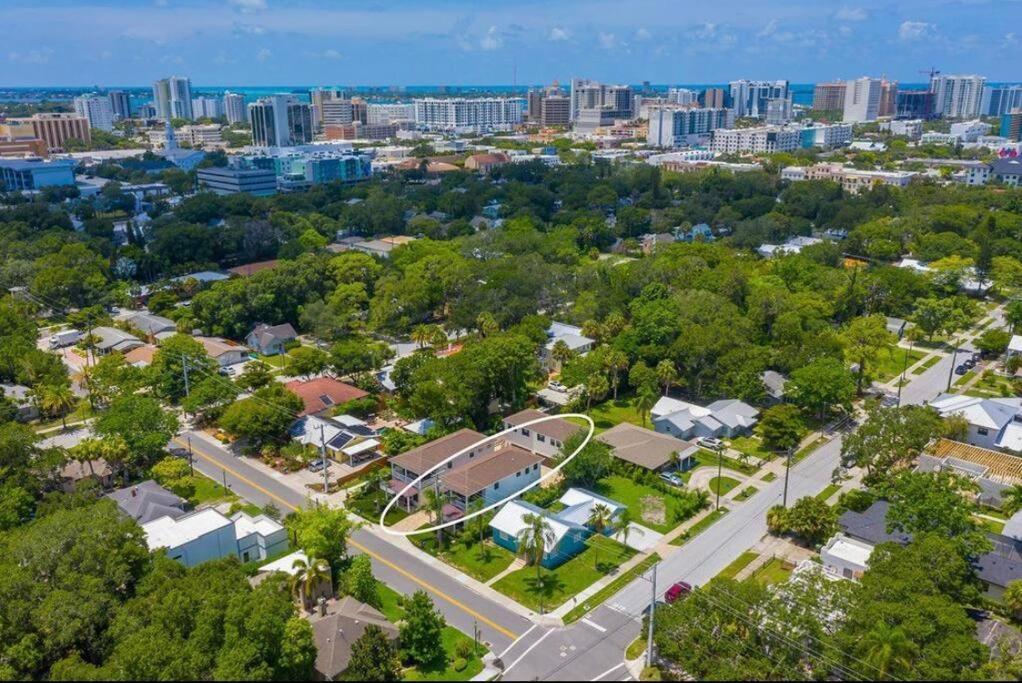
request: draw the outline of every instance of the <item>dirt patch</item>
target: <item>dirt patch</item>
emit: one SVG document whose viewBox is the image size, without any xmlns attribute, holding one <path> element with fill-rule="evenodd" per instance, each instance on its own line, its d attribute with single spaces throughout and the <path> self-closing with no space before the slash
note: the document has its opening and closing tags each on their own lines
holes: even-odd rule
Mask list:
<svg viewBox="0 0 1022 683">
<path fill-rule="evenodd" d="M 643 521 L 649 524 L 662 525 L 666 523 L 666 503 L 662 497 L 651 495 L 646 495 L 640 501 L 641 513 L 641 517 Z"/>
</svg>

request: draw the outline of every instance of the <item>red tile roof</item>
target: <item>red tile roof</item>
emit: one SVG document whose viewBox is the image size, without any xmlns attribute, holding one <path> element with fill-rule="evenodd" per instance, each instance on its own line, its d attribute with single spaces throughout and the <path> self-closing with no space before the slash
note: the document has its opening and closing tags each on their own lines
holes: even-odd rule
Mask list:
<svg viewBox="0 0 1022 683">
<path fill-rule="evenodd" d="M 369 394 L 363 390 L 330 377 L 321 377 L 309 380 L 296 380 L 286 383 L 286 388 L 296 394 L 302 399 L 304 406 L 301 415 L 315 414 L 337 405 L 368 396 Z"/>
</svg>

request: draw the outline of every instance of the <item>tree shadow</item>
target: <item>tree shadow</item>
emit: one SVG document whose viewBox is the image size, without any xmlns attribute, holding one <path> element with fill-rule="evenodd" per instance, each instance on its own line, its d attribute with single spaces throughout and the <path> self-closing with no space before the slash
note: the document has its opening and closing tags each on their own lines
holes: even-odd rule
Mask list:
<svg viewBox="0 0 1022 683">
<path fill-rule="evenodd" d="M 538 598 L 540 598 L 543 605 L 549 607 L 552 600 L 555 596 L 564 592 L 565 588 L 565 584 L 556 574 L 550 573 L 545 573 L 539 578 L 533 576 L 524 580 L 524 583 L 529 593 Z"/>
</svg>

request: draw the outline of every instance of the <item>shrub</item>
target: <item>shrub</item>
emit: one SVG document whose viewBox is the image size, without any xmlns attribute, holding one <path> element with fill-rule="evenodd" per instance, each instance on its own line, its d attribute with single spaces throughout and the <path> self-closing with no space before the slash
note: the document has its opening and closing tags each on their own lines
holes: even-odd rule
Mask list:
<svg viewBox="0 0 1022 683">
<path fill-rule="evenodd" d="M 467 666 L 468 662 L 465 658 L 459 657 L 454 662 L 453 666 L 454 670 L 460 672 L 464 670 Z"/>
<path fill-rule="evenodd" d="M 467 640 L 460 640 L 456 646 L 455 651 L 458 657 L 466 659 L 473 655 L 474 643 Z"/>
</svg>

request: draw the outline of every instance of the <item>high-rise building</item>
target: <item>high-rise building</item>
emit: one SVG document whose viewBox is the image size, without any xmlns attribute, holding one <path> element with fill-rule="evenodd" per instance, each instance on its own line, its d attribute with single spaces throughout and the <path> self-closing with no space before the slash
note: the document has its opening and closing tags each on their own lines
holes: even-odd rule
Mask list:
<svg viewBox="0 0 1022 683">
<path fill-rule="evenodd" d="M 700 105 L 706 108 L 714 109 L 727 107 L 729 104 L 727 91 L 723 88 L 707 88 L 700 94 L 699 101 Z"/>
<path fill-rule="evenodd" d="M 793 117 L 793 107 L 791 94 L 783 98 L 772 98 L 767 101 L 767 107 L 765 120 L 768 125 L 782 125 L 791 121 Z"/>
<path fill-rule="evenodd" d="M 192 99 L 192 111 L 194 118 L 205 118 L 217 119 L 224 116 L 223 99 L 219 98 L 205 96 L 201 96 Z"/>
<path fill-rule="evenodd" d="M 1000 136 L 1016 142 L 1022 141 L 1022 108 L 1018 110 L 1000 115 Z"/>
<path fill-rule="evenodd" d="M 115 119 L 124 119 L 131 118 L 132 112 L 130 96 L 127 92 L 120 90 L 110 90 L 108 94 Z"/>
<path fill-rule="evenodd" d="M 366 123 L 370 125 L 384 125 L 409 123 L 414 122 L 415 112 L 414 104 L 368 104 L 366 107 Z"/>
<path fill-rule="evenodd" d="M 156 109 L 154 103 L 146 103 L 137 108 L 136 115 L 141 119 L 153 119 L 157 118 Z"/>
<path fill-rule="evenodd" d="M 114 114 L 110 98 L 105 95 L 89 94 L 75 97 L 73 103 L 76 114 L 88 120 L 90 127 L 107 131 L 113 130 Z"/>
<path fill-rule="evenodd" d="M 366 123 L 367 119 L 367 107 L 365 102 L 360 99 L 325 98 L 321 100 L 317 113 L 320 126 L 331 125 L 347 125 L 355 122 Z M 316 110 L 316 104 L 313 109 Z"/>
<path fill-rule="evenodd" d="M 313 122 L 317 130 L 321 129 L 325 122 L 323 117 L 324 103 L 335 100 L 340 100 L 344 98 L 344 92 L 336 89 L 318 88 L 309 91 L 309 96 L 312 109 Z M 346 124 L 352 121 L 347 121 Z"/>
<path fill-rule="evenodd" d="M 814 86 L 812 109 L 818 111 L 839 111 L 843 112 L 844 108 L 845 96 L 847 84 L 843 81 L 819 83 Z"/>
<path fill-rule="evenodd" d="M 896 97 L 896 103 L 894 115 L 896 119 L 912 120 L 917 119 L 928 120 L 934 117 L 933 98 L 933 93 L 928 90 L 898 90 Z"/>
<path fill-rule="evenodd" d="M 540 123 L 545 126 L 566 126 L 570 124 L 571 102 L 570 97 L 563 95 L 547 95 L 542 100 L 540 114 Z"/>
<path fill-rule="evenodd" d="M 245 99 L 243 95 L 237 93 L 225 92 L 223 99 L 223 104 L 224 114 L 229 124 L 242 123 L 247 122 L 247 109 L 245 105 Z"/>
<path fill-rule="evenodd" d="M 672 104 L 689 105 L 697 104 L 698 99 L 698 93 L 693 90 L 682 88 L 669 88 L 667 94 L 667 101 Z"/>
<path fill-rule="evenodd" d="M 189 120 L 193 119 L 191 87 L 190 80 L 185 77 L 172 76 L 168 78 L 158 80 L 154 82 L 153 87 L 154 104 L 158 118 L 166 120 L 174 118 Z"/>
<path fill-rule="evenodd" d="M 579 79 L 573 78 L 571 82 L 570 94 L 571 102 L 571 120 L 574 122 L 579 120 L 581 112 L 588 111 L 585 118 L 590 119 L 598 118 L 602 121 L 611 122 L 616 119 L 629 119 L 633 117 L 633 92 L 631 87 L 626 85 L 608 85 L 586 79 Z M 594 117 L 593 112 L 599 112 L 598 116 Z"/>
<path fill-rule="evenodd" d="M 301 102 L 294 95 L 281 94 L 262 98 L 248 106 L 249 119 L 252 127 L 253 142 L 254 146 L 271 147 L 286 147 L 309 143 L 313 138 L 313 127 L 311 107 L 308 103 Z"/>
<path fill-rule="evenodd" d="M 897 81 L 890 81 L 882 77 L 880 101 L 878 109 L 878 117 L 890 117 L 894 115 L 896 108 L 896 101 L 898 89 L 898 85 Z"/>
<path fill-rule="evenodd" d="M 979 115 L 986 78 L 978 75 L 951 75 L 935 74 L 930 80 L 930 90 L 934 96 L 933 103 L 935 115 L 950 118 L 973 118 Z"/>
<path fill-rule="evenodd" d="M 91 143 L 91 133 L 88 119 L 73 113 L 37 113 L 30 117 L 6 119 L 0 127 L 0 137 L 21 138 L 38 138 L 44 141 L 49 152 L 63 152 L 66 141 L 70 139 L 78 139 L 87 143 Z"/>
<path fill-rule="evenodd" d="M 667 105 L 649 107 L 647 144 L 657 147 L 676 147 L 697 142 L 701 138 L 705 137 L 718 128 L 730 128 L 734 120 L 732 110 L 721 108 L 693 108 Z"/>
<path fill-rule="evenodd" d="M 785 99 L 790 96 L 788 80 L 762 81 L 737 80 L 729 83 L 730 98 L 736 117 L 766 118 L 768 101 L 774 99 Z"/>
<path fill-rule="evenodd" d="M 528 121 L 534 123 L 539 122 L 541 118 L 542 102 L 546 93 L 542 90 L 531 89 L 527 95 L 527 101 L 526 114 Z"/>
<path fill-rule="evenodd" d="M 521 123 L 525 100 L 521 98 L 422 98 L 413 100 L 415 108 L 415 123 L 419 128 L 438 131 L 472 131 L 479 132 L 497 130 L 507 130 Z"/>
<path fill-rule="evenodd" d="M 988 86 L 984 88 L 981 104 L 981 116 L 1000 116 L 1018 109 L 1022 109 L 1022 85 L 1007 85 L 994 87 Z"/>
<path fill-rule="evenodd" d="M 882 83 L 881 79 L 867 77 L 846 81 L 846 92 L 844 100 L 843 121 L 850 122 L 863 122 L 874 121 L 878 118 L 882 92 Z"/>
</svg>

